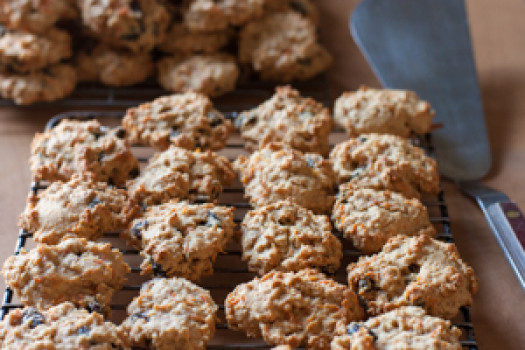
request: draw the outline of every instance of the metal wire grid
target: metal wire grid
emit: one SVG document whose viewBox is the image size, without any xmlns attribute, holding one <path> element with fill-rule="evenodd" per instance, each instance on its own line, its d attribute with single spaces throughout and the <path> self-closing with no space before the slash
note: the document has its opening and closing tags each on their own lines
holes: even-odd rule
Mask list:
<svg viewBox="0 0 525 350">
<path fill-rule="evenodd" d="M 211 291 L 212 295 L 219 306 L 219 314 L 220 320 L 217 324 L 217 331 L 215 339 L 208 345 L 208 349 L 220 350 L 225 349 L 266 349 L 270 347 L 261 340 L 250 340 L 228 329 L 224 319 L 224 308 L 223 301 L 226 293 L 234 289 L 237 284 L 251 280 L 255 275 L 247 270 L 246 265 L 240 260 L 241 256 L 240 246 L 232 243 L 226 250 L 227 255 L 219 256 L 216 262 L 215 275 L 219 275 L 223 278 L 206 278 L 199 284 Z M 121 250 L 125 257 L 135 261 L 128 264 L 133 267 L 129 283 L 124 286 L 122 291 L 116 293 L 114 302 L 111 306 L 112 310 L 123 318 L 125 308 L 128 300 L 139 291 L 141 282 L 137 250 L 122 247 Z M 443 189 L 437 196 L 423 199 L 424 204 L 428 207 L 431 220 L 438 230 L 438 239 L 448 242 L 453 242 L 448 213 Z M 219 204 L 232 206 L 236 208 L 235 222 L 240 223 L 245 212 L 251 208 L 248 202 L 242 199 L 243 187 L 239 182 L 225 190 L 219 199 Z M 58 115 L 47 124 L 48 129 L 54 126 L 62 119 L 67 118 L 90 119 L 95 117 L 105 124 L 119 124 L 122 112 L 69 112 Z M 453 323 L 462 330 L 463 334 L 461 342 L 463 349 L 473 350 L 478 348 L 468 307 L 463 307 Z M 344 268 L 349 262 L 356 261 L 362 254 L 350 245 L 347 241 L 342 239 L 342 234 L 335 232 L 336 236 L 342 240 L 344 254 L 341 268 L 332 276 L 341 283 L 346 283 Z M 2 320 L 10 309 L 23 307 L 20 303 L 13 302 L 13 291 L 6 287 L 1 308 L 1 314 Z M 243 144 L 238 137 L 231 139 L 225 150 L 231 159 L 233 154 L 237 154 L 242 151 Z M 15 256 L 31 239 L 32 233 L 20 229 L 15 250 Z M 431 156 L 433 152 L 430 134 L 413 140 L 415 144 L 424 148 Z M 34 182 L 31 187 L 31 192 L 36 194 L 45 189 L 48 185 Z M 118 239 L 118 233 L 106 233 L 104 239 L 115 243 Z M 332 135 L 344 139 L 344 133 L 339 130 Z M 148 157 L 139 156 L 139 161 L 144 164 Z M 120 299 L 121 293 L 127 293 L 126 298 Z M 216 341 L 220 337 L 223 341 Z"/>
</svg>

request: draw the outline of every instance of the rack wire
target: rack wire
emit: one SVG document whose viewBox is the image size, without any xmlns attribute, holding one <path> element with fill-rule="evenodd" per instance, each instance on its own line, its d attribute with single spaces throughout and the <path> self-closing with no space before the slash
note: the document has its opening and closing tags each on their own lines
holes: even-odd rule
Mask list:
<svg viewBox="0 0 525 350">
<path fill-rule="evenodd" d="M 242 333 L 229 330 L 225 322 L 223 302 L 227 294 L 234 289 L 237 284 L 251 280 L 256 275 L 248 271 L 245 263 L 241 261 L 241 249 L 237 243 L 233 242 L 227 246 L 226 254 L 218 257 L 214 265 L 215 275 L 203 279 L 199 284 L 210 291 L 219 308 L 219 319 L 215 336 L 207 348 L 216 350 L 249 349 L 269 349 L 262 339 L 248 339 Z M 148 278 L 140 275 L 140 257 L 137 250 L 129 249 L 119 237 L 118 233 L 106 233 L 103 239 L 122 251 L 126 260 L 132 269 L 127 282 L 121 291 L 115 293 L 112 305 L 112 320 L 119 323 L 125 316 L 126 305 L 137 295 L 141 285 Z M 237 111 L 248 108 L 268 98 L 273 92 L 274 85 L 263 83 L 257 83 L 243 86 L 232 94 L 215 102 L 218 109 L 233 117 Z M 423 202 L 428 208 L 430 219 L 438 231 L 438 239 L 448 242 L 454 242 L 444 195 L 442 188 L 438 195 L 423 197 Z M 62 119 L 97 119 L 103 124 L 109 126 L 118 126 L 123 115 L 122 111 L 107 112 L 78 111 L 59 114 L 49 121 L 46 128 L 52 128 Z M 219 198 L 219 204 L 235 207 L 235 221 L 239 223 L 246 212 L 250 209 L 250 205 L 243 197 L 243 185 L 238 181 L 230 187 L 226 188 Z M 461 342 L 463 349 L 474 350 L 478 348 L 468 307 L 462 307 L 458 316 L 452 322 L 463 331 Z M 343 244 L 343 258 L 341 268 L 331 277 L 342 283 L 346 283 L 346 274 L 344 268 L 349 263 L 357 260 L 362 254 L 343 238 L 341 233 L 334 232 Z M 297 86 L 304 95 L 311 96 L 328 104 L 330 100 L 326 79 L 325 77 Z M 231 160 L 244 151 L 242 141 L 238 134 L 230 138 L 226 148 L 219 153 L 225 155 Z M 6 287 L 0 313 L 2 320 L 11 309 L 23 306 L 16 301 L 11 289 Z M 20 229 L 14 255 L 18 254 L 23 247 L 35 246 L 31 233 Z M 434 152 L 430 134 L 413 140 L 414 144 L 424 148 L 432 156 Z M 138 157 L 142 165 L 154 151 L 140 147 L 132 146 L 133 151 Z M 128 105 L 123 103 L 114 103 L 113 97 L 109 95 L 102 99 L 103 103 L 91 103 L 91 106 L 104 107 L 109 105 L 113 107 Z M 332 145 L 347 138 L 342 130 L 336 130 L 329 138 Z M 46 184 L 33 182 L 30 189 L 32 193 L 37 194 L 46 188 Z M 63 101 L 64 106 L 77 105 L 73 96 L 72 99 Z M 141 96 L 147 99 L 155 98 L 148 93 Z"/>
</svg>

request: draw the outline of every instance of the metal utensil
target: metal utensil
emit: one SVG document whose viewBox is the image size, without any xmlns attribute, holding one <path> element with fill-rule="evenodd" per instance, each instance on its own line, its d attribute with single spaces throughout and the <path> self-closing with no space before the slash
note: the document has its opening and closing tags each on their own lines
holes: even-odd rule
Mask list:
<svg viewBox="0 0 525 350">
<path fill-rule="evenodd" d="M 436 110 L 435 122 L 443 124 L 443 128 L 433 131 L 432 137 L 440 169 L 444 176 L 454 180 L 464 192 L 476 199 L 487 219 L 498 241 L 525 290 L 525 218 L 515 203 L 511 202 L 505 194 L 485 186 L 479 181 L 490 169 L 491 157 L 469 32 L 464 0 L 363 0 L 351 16 L 350 25 L 352 35 L 383 85 L 389 88 L 398 88 L 414 90 L 424 99 L 430 101 Z"/>
</svg>

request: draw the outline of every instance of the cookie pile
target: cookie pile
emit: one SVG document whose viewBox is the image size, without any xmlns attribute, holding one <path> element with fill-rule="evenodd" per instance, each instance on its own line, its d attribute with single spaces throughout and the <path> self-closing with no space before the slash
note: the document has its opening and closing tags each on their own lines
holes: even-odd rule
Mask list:
<svg viewBox="0 0 525 350">
<path fill-rule="evenodd" d="M 9 258 L 3 266 L 3 276 L 25 308 L 11 312 L 0 325 L 0 344 L 22 346 L 32 341 L 60 349 L 75 347 L 98 348 L 204 349 L 214 335 L 218 307 L 207 290 L 196 284 L 214 273 L 214 262 L 229 242 L 236 240 L 241 248 L 241 259 L 256 277 L 237 286 L 225 297 L 224 310 L 228 327 L 286 350 L 301 346 L 310 349 L 383 349 L 391 348 L 460 349 L 461 331 L 450 323 L 462 306 L 470 305 L 478 285 L 473 270 L 461 259 L 454 244 L 436 240 L 436 231 L 420 198 L 426 193 L 435 194 L 440 190 L 437 163 L 403 136 L 429 132 L 433 113 L 429 105 L 411 92 L 367 89 L 346 93 L 336 102 L 336 122 L 347 127 L 351 137 L 330 149 L 328 138 L 333 126 L 329 111 L 316 101 L 304 96 L 289 86 L 278 87 L 274 96 L 253 109 L 239 113 L 233 123 L 215 108 L 207 96 L 194 92 L 165 96 L 127 110 L 121 127 L 109 129 L 95 121 L 63 120 L 55 127 L 33 138 L 30 165 L 34 178 L 48 187 L 37 194 L 31 194 L 18 225 L 32 235 L 38 247 Z M 110 299 L 122 286 L 130 269 L 119 251 L 97 241 L 106 232 L 118 232 L 125 241 L 139 251 L 143 259 L 138 270 L 149 279 L 127 308 L 128 316 L 120 326 L 103 320 L 111 315 Z M 233 207 L 217 204 L 223 189 L 234 182 L 238 173 L 251 207 L 236 230 Z M 233 163 L 214 152 L 223 148 L 236 126 L 250 154 L 239 155 Z M 341 267 L 345 240 L 363 254 L 358 261 L 347 265 L 347 284 L 334 281 L 335 272 Z M 149 146 L 157 151 L 141 169 L 129 145 Z M 390 134 L 385 133 L 385 125 L 392 125 Z"/>
<path fill-rule="evenodd" d="M 0 2 L 0 95 L 19 104 L 29 104 L 41 101 L 54 101 L 70 94 L 78 82 L 97 82 L 111 86 L 127 86 L 139 83 L 156 74 L 158 83 L 165 89 L 174 92 L 197 91 L 210 96 L 218 96 L 233 90 L 242 70 L 248 75 L 253 73 L 262 79 L 280 82 L 309 79 L 326 69 L 331 62 L 331 56 L 317 41 L 318 12 L 311 0 L 189 0 L 181 1 L 159 0 L 119 0 L 109 1 L 87 0 L 9 0 Z"/>
</svg>

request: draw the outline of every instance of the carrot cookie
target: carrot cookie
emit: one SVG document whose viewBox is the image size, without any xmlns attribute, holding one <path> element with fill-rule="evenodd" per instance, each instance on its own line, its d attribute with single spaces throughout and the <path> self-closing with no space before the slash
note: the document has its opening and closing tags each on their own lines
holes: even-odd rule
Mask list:
<svg viewBox="0 0 525 350">
<path fill-rule="evenodd" d="M 332 228 L 328 217 L 321 215 L 315 215 L 312 211 L 303 208 L 288 200 L 264 206 L 249 212 L 245 215 L 241 226 L 242 236 L 241 240 L 243 252 L 242 259 L 247 262 L 249 269 L 262 275 L 272 270 L 295 271 L 309 267 L 316 268 L 332 273 L 339 267 L 342 256 L 342 247 L 340 242 L 331 232 Z"/>
<path fill-rule="evenodd" d="M 72 92 L 76 85 L 77 79 L 75 71 L 73 67 L 67 64 L 56 64 L 37 71 L 24 74 L 14 73 L 0 73 L 0 93 L 1 97 L 14 100 L 15 104 L 24 105 L 31 104 L 37 102 L 50 102 L 67 96 Z"/>
<path fill-rule="evenodd" d="M 148 281 L 142 287 L 139 296 L 132 301 L 127 310 L 129 315 L 122 325 L 122 329 L 126 332 L 133 346 L 149 347 L 159 350 L 184 349 L 193 350 L 205 350 L 207 344 L 214 334 L 217 308 L 208 291 L 182 278 L 164 278 Z"/>
<path fill-rule="evenodd" d="M 256 72 L 260 73 L 261 79 L 284 82 L 288 82 L 295 79 L 306 80 L 325 70 L 330 64 L 332 60 L 330 54 L 316 40 L 316 27 L 310 20 L 293 11 L 270 14 L 259 20 L 248 24 L 240 31 L 239 54 L 240 63 L 250 64 Z"/>
<path fill-rule="evenodd" d="M 431 127 L 432 119 L 435 113 L 428 102 L 419 99 L 415 92 L 404 90 L 376 89 L 362 87 L 354 92 L 345 92 L 336 100 L 334 108 L 334 118 L 337 124 L 345 129 L 349 136 L 353 137 L 367 133 L 379 133 L 396 135 L 407 138 L 411 133 L 422 134 L 429 132 Z"/>
<path fill-rule="evenodd" d="M 192 92 L 160 97 L 152 101 L 133 108 L 128 109 L 122 123 L 128 134 L 128 138 L 131 142 L 144 145 L 149 145 L 161 150 L 167 149 L 171 144 L 188 149 L 219 150 L 225 146 L 230 132 L 233 128 L 232 123 L 213 107 L 211 100 L 203 94 Z"/>
<path fill-rule="evenodd" d="M 236 122 L 246 143 L 246 148 L 250 151 L 256 150 L 271 142 L 282 142 L 303 152 L 313 152 L 327 155 L 330 149 L 328 138 L 332 128 L 332 121 L 329 111 L 320 103 L 311 98 L 302 97 L 298 91 L 289 86 L 277 87 L 276 92 L 271 98 L 255 108 L 241 113 Z"/>
<path fill-rule="evenodd" d="M 40 244 L 28 252 L 22 249 L 19 255 L 12 256 L 6 260 L 2 271 L 8 285 L 13 289 L 15 294 L 24 305 L 35 306 L 39 309 L 45 309 L 68 300 L 79 307 L 108 314 L 110 301 L 115 290 L 120 289 L 125 280 L 125 276 L 130 270 L 128 265 L 123 261 L 122 255 L 117 249 L 111 249 L 109 243 L 95 243 L 79 238 L 66 238 L 57 245 Z"/>
<path fill-rule="evenodd" d="M 69 182 L 58 181 L 53 183 L 44 191 L 37 195 L 30 194 L 26 207 L 19 219 L 19 226 L 29 232 L 33 232 L 33 237 L 35 241 L 48 244 L 58 244 L 65 235 L 72 235 L 96 241 L 104 232 L 110 232 L 127 227 L 130 220 L 139 211 L 139 207 L 127 199 L 127 191 L 110 187 L 105 182 L 94 182 L 88 177 L 74 174 Z"/>
<path fill-rule="evenodd" d="M 365 301 L 368 315 L 377 315 L 399 307 L 412 305 L 422 307 L 430 315 L 446 318 L 452 318 L 458 311 L 459 307 L 472 304 L 472 296 L 478 289 L 477 281 L 473 269 L 463 262 L 460 258 L 456 248 L 453 244 L 445 243 L 433 239 L 426 235 L 408 237 L 400 235 L 390 239 L 381 252 L 369 257 L 361 257 L 357 263 L 350 264 L 347 269 L 349 286 Z"/>
<path fill-rule="evenodd" d="M 71 42 L 71 38 L 69 34 L 62 30 L 51 28 L 41 35 L 37 35 L 32 33 L 18 30 L 7 30 L 0 37 L 0 65 L 5 73 L 26 73 L 40 70 L 47 66 L 53 65 L 58 63 L 63 59 L 68 58 L 72 55 Z"/>
<path fill-rule="evenodd" d="M 23 309 L 15 309 L 9 312 L 0 324 L 0 345 L 2 349 L 12 350 L 25 349 L 51 349 L 55 350 L 78 349 L 91 349 L 95 350 L 116 349 L 129 349 L 128 342 L 124 334 L 117 326 L 110 322 L 105 322 L 103 317 L 96 312 L 90 313 L 86 310 L 76 309 L 74 305 L 66 302 L 44 311 L 40 311 L 32 307 L 27 307 Z"/>
<path fill-rule="evenodd" d="M 184 92 L 192 90 L 211 96 L 219 96 L 235 89 L 235 85 L 239 75 L 239 71 L 234 57 L 223 53 L 209 55 L 181 56 L 167 57 L 159 61 L 157 66 L 158 70 L 158 82 L 165 90 L 176 92 Z"/>
<path fill-rule="evenodd" d="M 359 305 L 357 297 L 352 291 L 345 286 L 327 278 L 322 274 L 314 270 L 307 269 L 296 272 L 270 272 L 264 276 L 238 286 L 227 297 L 225 303 L 225 312 L 229 327 L 235 330 L 242 330 L 250 337 L 263 337 L 265 341 L 272 345 L 289 345 L 293 347 L 306 346 L 310 349 L 327 349 L 335 332 L 338 323 L 346 324 L 352 321 L 360 320 L 363 316 L 363 312 Z"/>
<path fill-rule="evenodd" d="M 352 241 L 355 247 L 367 254 L 379 252 L 388 239 L 399 234 L 410 236 L 422 234 L 434 236 L 436 232 L 429 220 L 427 209 L 418 199 L 409 199 L 395 192 L 362 188 L 358 188 L 351 184 L 345 184 L 340 187 L 332 214 L 332 219 L 336 228 L 342 232 L 346 238 Z"/>
<path fill-rule="evenodd" d="M 37 133 L 32 141 L 31 148 L 30 167 L 35 180 L 68 181 L 74 173 L 89 172 L 95 181 L 109 181 L 116 185 L 123 185 L 129 177 L 136 177 L 139 173 L 138 161 L 133 155 L 125 139 L 125 130 L 117 128 L 112 130 L 102 126 L 95 120 L 85 121 L 63 120 L 55 127 L 43 133 Z"/>
<path fill-rule="evenodd" d="M 162 203 L 174 198 L 187 199 L 193 202 L 210 202 L 216 199 L 222 191 L 223 187 L 231 184 L 236 176 L 231 164 L 226 157 L 218 155 L 210 151 L 204 152 L 194 152 L 173 146 L 161 153 L 157 153 L 150 161 L 139 177 L 128 182 L 128 190 L 131 198 L 135 199 L 138 203 L 149 205 Z"/>
<path fill-rule="evenodd" d="M 249 158 L 242 155 L 235 161 L 234 167 L 239 173 L 245 188 L 245 194 L 249 199 L 251 204 L 255 207 L 266 205 L 281 200 L 289 199 L 293 202 L 316 213 L 328 213 L 332 210 L 334 187 L 334 176 L 330 161 L 324 159 L 318 154 L 300 152 L 277 143 L 270 143 L 260 150 L 253 153 Z"/>
<path fill-rule="evenodd" d="M 393 135 L 371 134 L 364 134 L 360 136 L 338 144 L 332 151 L 330 155 L 339 184 L 349 182 L 359 187 L 365 187 L 377 189 L 386 189 L 399 192 L 406 196 L 411 198 L 420 196 L 420 192 L 439 193 L 439 177 L 437 165 L 435 160 L 425 155 L 424 150 L 414 146 L 406 139 Z"/>
<path fill-rule="evenodd" d="M 352 349 L 373 350 L 400 349 L 443 350 L 462 350 L 459 340 L 462 331 L 453 325 L 449 321 L 426 315 L 422 308 L 410 306 L 397 309 L 376 317 L 371 318 L 365 322 L 354 322 L 337 330 L 341 335 L 335 337 L 331 344 L 331 350 L 348 350 Z"/>
</svg>

